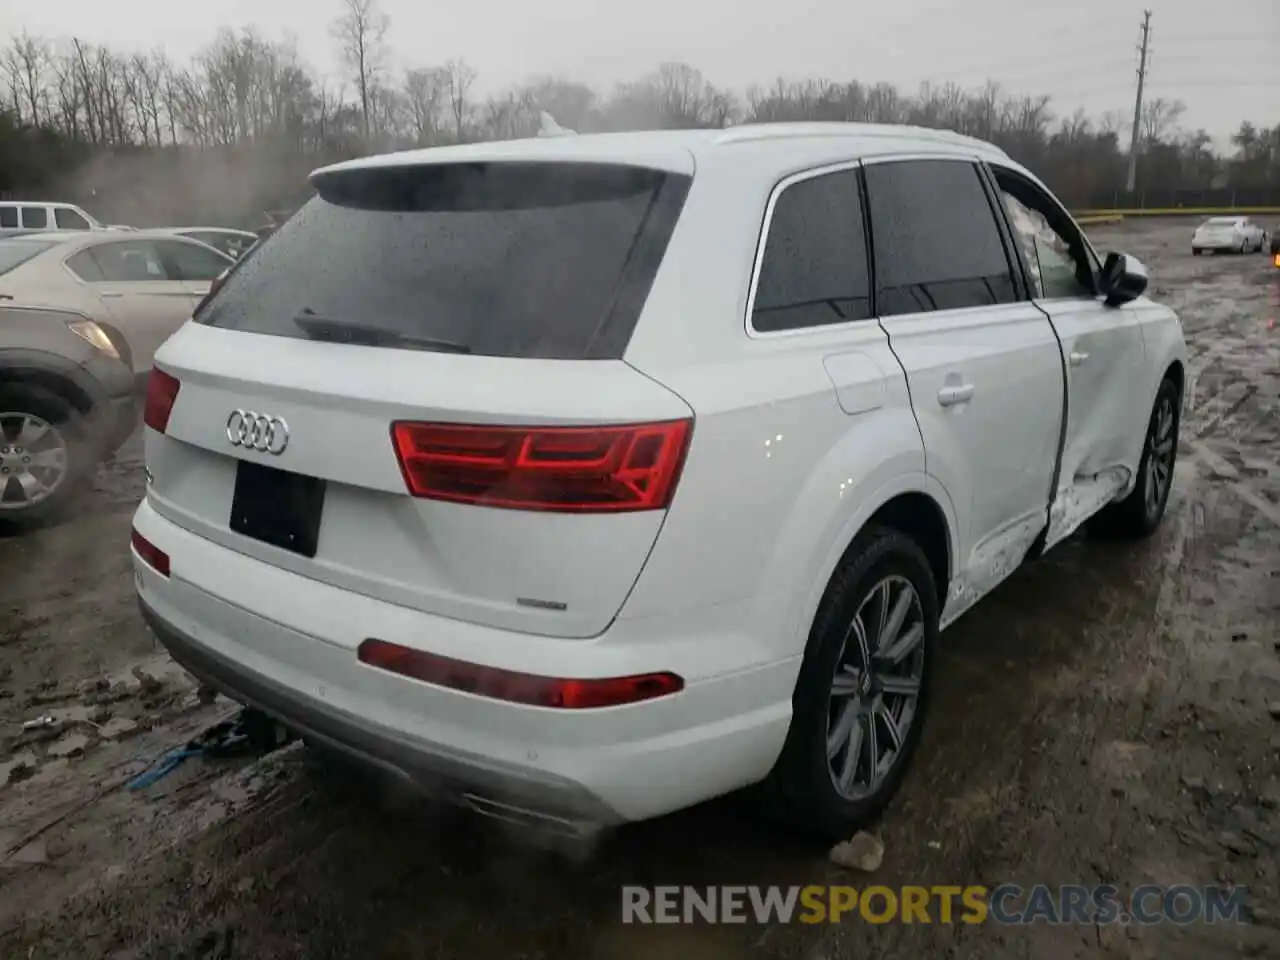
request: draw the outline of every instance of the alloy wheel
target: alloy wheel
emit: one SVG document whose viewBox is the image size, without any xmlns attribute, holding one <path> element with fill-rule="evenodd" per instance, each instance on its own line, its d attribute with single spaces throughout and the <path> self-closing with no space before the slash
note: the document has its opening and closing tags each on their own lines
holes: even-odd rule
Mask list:
<svg viewBox="0 0 1280 960">
<path fill-rule="evenodd" d="M 0 512 L 26 510 L 48 499 L 66 481 L 69 462 L 67 440 L 58 427 L 31 413 L 0 411 Z"/>
<path fill-rule="evenodd" d="M 1152 418 L 1147 440 L 1148 448 L 1146 487 L 1146 508 L 1149 516 L 1154 516 L 1159 510 L 1167 493 L 1173 470 L 1176 444 L 1174 433 L 1175 416 L 1172 398 L 1166 394 L 1162 396 Z"/>
<path fill-rule="evenodd" d="M 922 604 L 912 583 L 900 576 L 889 576 L 879 581 L 862 602 L 848 629 L 836 667 L 830 693 L 826 739 L 827 764 L 835 788 L 841 797 L 852 802 L 876 794 L 896 765 L 918 711 L 925 660 L 925 629 Z"/>
</svg>

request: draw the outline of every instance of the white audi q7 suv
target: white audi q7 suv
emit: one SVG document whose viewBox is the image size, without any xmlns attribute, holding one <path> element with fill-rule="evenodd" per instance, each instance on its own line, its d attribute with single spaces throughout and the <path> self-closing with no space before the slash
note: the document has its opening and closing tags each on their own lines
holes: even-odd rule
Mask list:
<svg viewBox="0 0 1280 960">
<path fill-rule="evenodd" d="M 1142 265 L 1121 253 L 1100 257 L 1048 189 L 996 147 L 951 133 L 881 125 L 796 124 L 546 138 L 415 151 L 343 163 L 312 174 L 317 197 L 229 271 L 192 320 L 158 351 L 145 404 L 148 486 L 131 539 L 143 614 L 175 659 L 226 695 L 278 717 L 304 736 L 491 814 L 573 831 L 656 816 L 748 785 L 779 820 L 820 837 L 842 837 L 885 805 L 903 777 L 925 721 L 938 634 L 1010 574 L 1084 525 L 1142 537 L 1162 520 L 1174 466 L 1186 357 L 1177 316 L 1146 298 Z"/>
</svg>

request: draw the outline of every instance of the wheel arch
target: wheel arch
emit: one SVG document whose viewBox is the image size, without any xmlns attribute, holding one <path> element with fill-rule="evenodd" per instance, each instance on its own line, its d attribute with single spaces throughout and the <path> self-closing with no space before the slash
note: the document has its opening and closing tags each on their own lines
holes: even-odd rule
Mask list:
<svg viewBox="0 0 1280 960">
<path fill-rule="evenodd" d="M 878 526 L 888 526 L 912 538 L 925 554 L 935 581 L 939 611 L 945 607 L 949 591 L 960 567 L 960 540 L 958 524 L 953 504 L 944 487 L 932 475 L 913 474 L 901 477 L 882 486 L 846 524 L 816 577 L 800 623 L 802 649 L 817 613 L 841 565 L 855 547 L 859 537 L 865 530 Z"/>
<path fill-rule="evenodd" d="M 60 363 L 32 362 L 30 358 L 15 359 L 0 352 L 0 381 L 7 385 L 36 387 L 53 394 L 69 404 L 84 417 L 90 415 L 95 410 L 95 398 L 70 372 L 60 369 Z"/>
<path fill-rule="evenodd" d="M 1180 406 L 1185 402 L 1185 368 L 1181 359 L 1175 357 L 1167 366 L 1161 378 L 1161 382 L 1166 379 L 1172 379 L 1177 389 Z"/>
</svg>

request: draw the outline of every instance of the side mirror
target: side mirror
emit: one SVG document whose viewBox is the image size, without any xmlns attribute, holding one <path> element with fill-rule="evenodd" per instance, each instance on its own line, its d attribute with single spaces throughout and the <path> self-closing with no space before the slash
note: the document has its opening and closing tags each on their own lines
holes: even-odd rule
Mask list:
<svg viewBox="0 0 1280 960">
<path fill-rule="evenodd" d="M 1143 264 L 1132 256 L 1112 251 L 1107 256 L 1101 272 L 1100 282 L 1107 306 L 1119 307 L 1136 299 L 1143 294 L 1148 285 L 1148 273 Z"/>
</svg>

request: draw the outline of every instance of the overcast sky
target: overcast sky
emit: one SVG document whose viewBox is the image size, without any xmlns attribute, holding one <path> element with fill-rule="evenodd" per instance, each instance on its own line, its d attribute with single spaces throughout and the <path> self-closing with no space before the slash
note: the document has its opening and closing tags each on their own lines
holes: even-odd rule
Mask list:
<svg viewBox="0 0 1280 960">
<path fill-rule="evenodd" d="M 1070 3 L 998 0 L 891 0 L 855 3 L 845 0 L 645 0 L 623 4 L 606 0 L 497 0 L 445 3 L 438 0 L 381 0 L 392 24 L 388 35 L 396 67 L 429 65 L 462 56 L 479 71 L 478 89 L 487 92 L 537 73 L 559 73 L 604 87 L 646 72 L 663 59 L 682 60 L 700 68 L 711 82 L 739 90 L 780 76 L 891 81 L 910 93 L 926 78 L 977 86 L 990 76 L 1012 90 L 1052 94 L 1056 113 L 1132 111 L 1142 6 L 1153 9 L 1149 94 L 1186 102 L 1185 128 L 1204 127 L 1222 143 L 1244 118 L 1265 126 L 1280 123 L 1280 0 L 1076 0 Z M 312 66 L 335 76 L 340 70 L 328 24 L 340 13 L 338 0 L 0 0 L 0 34 L 69 35 L 130 50 L 162 45 L 175 58 L 191 57 L 220 28 L 252 25 L 273 38 L 295 37 L 301 54 Z"/>
</svg>

